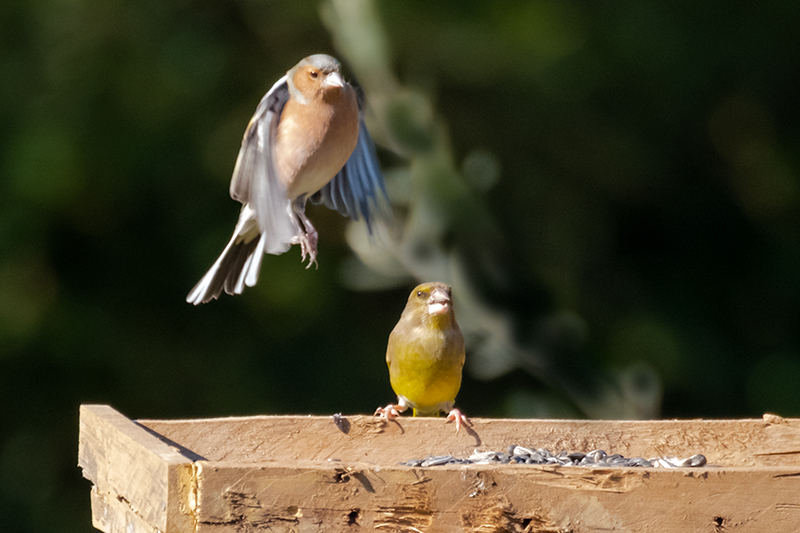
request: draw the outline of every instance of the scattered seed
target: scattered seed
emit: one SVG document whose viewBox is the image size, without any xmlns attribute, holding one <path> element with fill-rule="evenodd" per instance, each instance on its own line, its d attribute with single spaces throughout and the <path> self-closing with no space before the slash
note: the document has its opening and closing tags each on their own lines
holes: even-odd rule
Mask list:
<svg viewBox="0 0 800 533">
<path fill-rule="evenodd" d="M 594 450 L 587 453 L 562 451 L 556 454 L 545 448 L 538 449 L 525 447 L 511 444 L 505 452 L 485 451 L 476 450 L 467 458 L 457 458 L 451 455 L 430 456 L 424 459 L 412 459 L 398 464 L 413 467 L 428 467 L 442 465 L 487 464 L 522 464 L 597 467 L 655 467 L 666 468 L 689 467 L 701 467 L 707 464 L 706 458 L 701 453 L 684 459 L 673 457 L 662 457 L 647 459 L 640 457 L 627 458 L 619 454 L 607 455 L 604 450 Z"/>
</svg>

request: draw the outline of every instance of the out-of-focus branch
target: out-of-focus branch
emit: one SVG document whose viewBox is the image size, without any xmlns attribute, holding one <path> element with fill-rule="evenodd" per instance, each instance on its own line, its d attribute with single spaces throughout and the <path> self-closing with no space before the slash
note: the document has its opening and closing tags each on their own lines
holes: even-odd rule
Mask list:
<svg viewBox="0 0 800 533">
<path fill-rule="evenodd" d="M 420 92 L 399 83 L 389 67 L 392 63 L 387 39 L 372 0 L 329 0 L 322 8 L 323 18 L 340 52 L 364 88 L 372 115 L 370 126 L 377 140 L 408 159 L 408 167 L 386 172 L 390 193 L 397 212 L 396 227 L 382 231 L 380 246 L 371 246 L 364 225 L 350 225 L 347 239 L 358 258 L 347 264 L 344 276 L 351 286 L 367 289 L 385 288 L 414 281 L 443 281 L 453 285 L 460 324 L 469 342 L 468 370 L 479 379 L 492 379 L 520 367 L 566 395 L 585 415 L 597 418 L 638 418 L 655 416 L 661 396 L 658 378 L 646 372 L 642 375 L 622 372 L 615 382 L 604 379 L 584 361 L 584 324 L 577 315 L 552 313 L 545 292 L 516 269 L 513 242 L 509 244 L 480 196 L 496 182 L 499 165 L 492 155 L 481 151 L 471 154 L 463 172 L 456 167 L 444 121 L 437 115 L 429 98 Z"/>
</svg>

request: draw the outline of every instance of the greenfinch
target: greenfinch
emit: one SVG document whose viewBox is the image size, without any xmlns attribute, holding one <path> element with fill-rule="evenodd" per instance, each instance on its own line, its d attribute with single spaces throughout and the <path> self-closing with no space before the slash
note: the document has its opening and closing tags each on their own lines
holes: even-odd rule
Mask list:
<svg viewBox="0 0 800 533">
<path fill-rule="evenodd" d="M 464 339 L 455 318 L 450 287 L 442 282 L 432 282 L 419 285 L 411 293 L 399 321 L 389 336 L 386 357 L 392 387 L 398 398 L 398 403 L 378 408 L 375 414 L 391 420 L 411 406 L 414 415 L 433 415 L 443 412 L 448 413 L 446 422 L 455 421 L 457 433 L 462 423 L 468 424 L 468 420 L 459 410 L 454 408 L 454 400 L 460 388 L 465 357 L 465 346 Z"/>
</svg>

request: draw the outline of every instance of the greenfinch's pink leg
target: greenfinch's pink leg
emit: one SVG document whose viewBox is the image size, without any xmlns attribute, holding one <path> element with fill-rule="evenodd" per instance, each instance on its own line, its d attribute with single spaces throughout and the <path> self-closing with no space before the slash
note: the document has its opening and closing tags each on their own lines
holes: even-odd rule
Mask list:
<svg viewBox="0 0 800 533">
<path fill-rule="evenodd" d="M 388 420 L 393 420 L 399 416 L 399 414 L 406 410 L 407 406 L 402 405 L 398 404 L 390 404 L 385 407 L 381 407 L 377 408 L 373 416 L 381 415 L 379 416 Z"/>
<path fill-rule="evenodd" d="M 462 423 L 467 426 L 471 425 L 470 424 L 468 418 L 461 413 L 458 409 L 452 409 L 447 416 L 446 423 L 450 421 L 455 421 L 456 425 L 456 433 L 458 434 Z"/>
</svg>

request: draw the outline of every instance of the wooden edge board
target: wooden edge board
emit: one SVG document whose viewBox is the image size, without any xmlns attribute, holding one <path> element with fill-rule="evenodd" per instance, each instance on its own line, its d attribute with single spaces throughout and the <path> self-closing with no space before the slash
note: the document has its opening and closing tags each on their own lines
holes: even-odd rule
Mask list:
<svg viewBox="0 0 800 533">
<path fill-rule="evenodd" d="M 149 430 L 127 418 L 109 406 L 101 405 L 82 405 L 80 409 L 79 465 L 83 470 L 83 475 L 93 483 L 93 512 L 95 524 L 108 533 L 153 532 L 171 533 L 193 531 L 193 519 L 188 504 L 193 488 L 193 460 L 166 444 Z"/>
<path fill-rule="evenodd" d="M 90 492 L 92 515 L 92 525 L 98 530 L 109 533 L 157 533 L 161 530 L 149 523 L 133 509 L 131 505 L 123 498 L 119 498 L 106 492 L 101 492 L 95 485 Z"/>
<path fill-rule="evenodd" d="M 195 508 L 197 533 L 230 533 L 248 531 L 336 532 L 349 530 L 424 531 L 448 532 L 473 531 L 544 532 L 643 531 L 675 533 L 688 531 L 793 532 L 800 521 L 800 469 L 796 467 L 659 469 L 653 468 L 592 468 L 512 465 L 470 465 L 423 468 L 308 463 L 249 465 L 201 461 L 197 462 L 197 496 Z"/>
<path fill-rule="evenodd" d="M 472 428 L 463 428 L 457 435 L 452 424 L 445 424 L 444 419 L 402 417 L 392 423 L 372 416 L 353 415 L 334 417 L 307 416 L 247 417 L 192 420 L 139 420 L 141 424 L 190 449 L 207 460 L 249 463 L 273 460 L 324 459 L 367 460 L 379 464 L 389 464 L 430 455 L 470 456 L 474 449 L 504 451 L 510 444 L 549 449 L 555 453 L 563 450 L 583 452 L 599 449 L 629 457 L 689 456 L 700 453 L 705 455 L 710 463 L 726 466 L 765 466 L 800 465 L 800 419 L 690 420 L 605 421 L 591 420 L 554 420 L 472 419 Z"/>
</svg>

